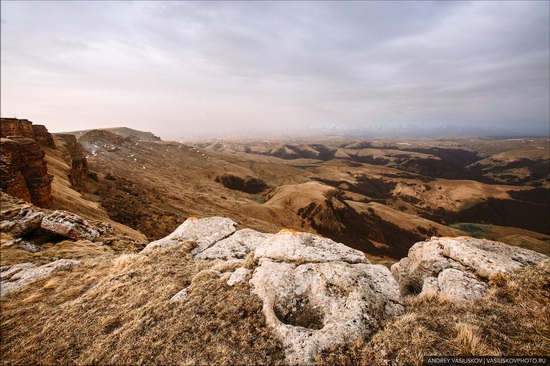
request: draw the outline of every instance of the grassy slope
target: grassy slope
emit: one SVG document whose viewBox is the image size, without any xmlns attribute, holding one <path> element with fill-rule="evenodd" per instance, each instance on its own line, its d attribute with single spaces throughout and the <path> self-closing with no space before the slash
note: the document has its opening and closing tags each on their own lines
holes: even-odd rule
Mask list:
<svg viewBox="0 0 550 366">
<path fill-rule="evenodd" d="M 192 243 L 185 243 L 176 249 L 155 251 L 147 255 L 135 254 L 87 259 L 83 266 L 70 272 L 61 272 L 32 284 L 1 299 L 2 323 L 1 353 L 4 364 L 180 364 L 280 364 L 284 357 L 279 344 L 267 331 L 261 311 L 261 299 L 251 295 L 247 286 L 241 284 L 231 288 L 222 279 L 208 271 L 199 273 L 216 263 L 192 262 L 190 254 Z M 184 302 L 169 302 L 172 296 L 186 286 L 190 286 L 188 299 Z"/>
</svg>

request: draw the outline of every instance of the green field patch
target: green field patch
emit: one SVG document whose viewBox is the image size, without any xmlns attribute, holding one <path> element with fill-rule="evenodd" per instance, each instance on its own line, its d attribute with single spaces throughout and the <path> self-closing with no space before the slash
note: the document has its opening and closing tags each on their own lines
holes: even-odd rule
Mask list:
<svg viewBox="0 0 550 366">
<path fill-rule="evenodd" d="M 310 169 L 308 168 L 312 168 L 315 166 L 307 165 L 297 165 L 289 164 L 287 165 L 298 169 L 305 170 Z"/>
<path fill-rule="evenodd" d="M 466 232 L 471 236 L 477 238 L 487 238 L 493 234 L 490 226 L 488 225 L 472 223 L 456 223 L 449 226 L 452 228 L 457 229 Z"/>
</svg>

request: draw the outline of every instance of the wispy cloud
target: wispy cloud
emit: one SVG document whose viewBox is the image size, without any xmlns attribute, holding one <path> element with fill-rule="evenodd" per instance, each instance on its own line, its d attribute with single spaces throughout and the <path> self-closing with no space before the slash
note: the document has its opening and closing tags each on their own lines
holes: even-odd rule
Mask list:
<svg viewBox="0 0 550 366">
<path fill-rule="evenodd" d="M 453 123 L 493 126 L 519 126 L 542 129 L 549 124 L 549 32 L 549 3 L 540 1 L 462 2 L 369 1 L 365 2 L 2 2 L 2 114 L 28 117 L 55 130 L 63 130 L 123 124 L 164 134 L 184 135 L 198 130 L 214 133 L 221 130 L 269 132 L 281 128 L 289 129 L 335 123 L 353 126 L 412 123 L 426 125 Z"/>
</svg>

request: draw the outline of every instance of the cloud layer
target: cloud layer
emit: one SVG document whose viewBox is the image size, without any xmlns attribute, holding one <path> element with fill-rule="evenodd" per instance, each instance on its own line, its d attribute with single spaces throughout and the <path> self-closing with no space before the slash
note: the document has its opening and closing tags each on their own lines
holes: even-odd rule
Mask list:
<svg viewBox="0 0 550 366">
<path fill-rule="evenodd" d="M 290 131 L 337 125 L 358 128 L 375 125 L 413 124 L 431 126 L 451 124 L 510 127 L 537 130 L 548 130 L 550 94 L 549 3 L 545 1 L 461 2 L 370 1 L 366 2 L 1 2 L 1 95 L 2 115 L 30 119 L 55 131 L 124 125 L 168 136 L 217 135 Z"/>
</svg>

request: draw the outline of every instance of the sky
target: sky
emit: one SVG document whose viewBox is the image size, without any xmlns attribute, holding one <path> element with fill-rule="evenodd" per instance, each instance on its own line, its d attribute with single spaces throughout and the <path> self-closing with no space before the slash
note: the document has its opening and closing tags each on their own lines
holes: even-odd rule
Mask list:
<svg viewBox="0 0 550 366">
<path fill-rule="evenodd" d="M 395 128 L 409 124 L 423 128 L 448 125 L 461 125 L 543 132 L 550 128 L 550 10 L 548 1 L 369 1 L 337 2 L 323 1 L 189 2 L 19 1 L 1 1 L 1 117 L 26 118 L 55 132 L 122 126 L 153 132 L 162 137 L 180 137 L 246 135 Z"/>
</svg>

